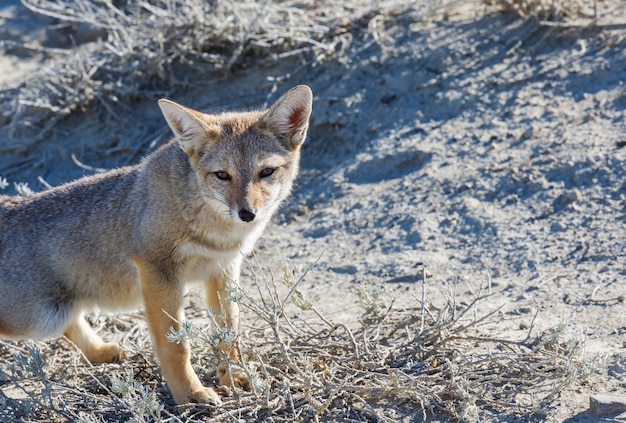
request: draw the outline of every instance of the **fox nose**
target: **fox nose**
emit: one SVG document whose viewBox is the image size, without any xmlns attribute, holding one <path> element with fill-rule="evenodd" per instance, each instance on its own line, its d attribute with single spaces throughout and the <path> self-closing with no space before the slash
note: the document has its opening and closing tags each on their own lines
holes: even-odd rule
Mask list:
<svg viewBox="0 0 626 423">
<path fill-rule="evenodd" d="M 256 216 L 255 213 L 247 209 L 244 208 L 239 211 L 238 215 L 241 220 L 245 222 L 250 222 L 254 220 Z"/>
</svg>

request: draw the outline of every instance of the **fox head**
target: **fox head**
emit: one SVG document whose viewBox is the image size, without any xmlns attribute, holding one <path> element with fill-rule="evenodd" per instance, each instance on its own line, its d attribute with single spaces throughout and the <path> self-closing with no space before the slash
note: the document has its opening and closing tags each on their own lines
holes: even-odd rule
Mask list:
<svg viewBox="0 0 626 423">
<path fill-rule="evenodd" d="M 248 224 L 252 222 L 267 221 L 289 193 L 298 171 L 300 148 L 306 137 L 312 106 L 312 94 L 309 87 L 302 85 L 293 88 L 282 96 L 266 111 L 236 112 L 217 114 L 207 114 L 190 109 L 165 99 L 159 100 L 159 105 L 165 118 L 182 148 L 186 153 L 195 172 L 204 201 L 221 215 L 237 223 Z"/>
</svg>

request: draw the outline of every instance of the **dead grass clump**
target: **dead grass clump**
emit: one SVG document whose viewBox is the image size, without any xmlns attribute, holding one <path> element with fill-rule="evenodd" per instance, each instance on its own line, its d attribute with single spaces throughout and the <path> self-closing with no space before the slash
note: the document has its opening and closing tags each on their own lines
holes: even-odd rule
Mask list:
<svg viewBox="0 0 626 423">
<path fill-rule="evenodd" d="M 7 421 L 68 420 L 86 422 L 111 421 L 152 421 L 189 422 L 202 421 L 209 416 L 215 421 L 267 420 L 275 422 L 333 420 L 360 421 L 395 421 L 404 413 L 424 418 L 433 413 L 473 422 L 488 412 L 526 416 L 547 414 L 564 388 L 580 382 L 598 369 L 599 358 L 585 354 L 584 342 L 572 335 L 564 324 L 520 341 L 509 340 L 482 333 L 485 325 L 497 325 L 500 317 L 497 309 L 481 314 L 477 310 L 491 295 L 481 293 L 469 304 L 459 305 L 452 296 L 443 307 L 438 308 L 423 300 L 416 300 L 416 308 L 402 310 L 380 306 L 379 296 L 362 293 L 368 300 L 365 307 L 361 327 L 328 321 L 298 289 L 304 273 L 285 269 L 281 280 L 286 288 L 272 278 L 261 277 L 254 286 L 256 293 L 233 287 L 230 300 L 236 299 L 247 313 L 242 323 L 258 322 L 252 326 L 244 326 L 240 343 L 246 359 L 232 364 L 247 372 L 253 382 L 251 393 L 232 389 L 233 395 L 220 407 L 211 410 L 200 406 L 175 406 L 163 385 L 150 353 L 140 348 L 131 359 L 122 364 L 91 366 L 78 363 L 77 354 L 54 351 L 60 341 L 46 344 L 3 344 L 0 349 L 4 358 L 13 357 L 0 367 L 0 420 Z M 173 341 L 183 336 L 191 338 L 201 376 L 212 379 L 206 372 L 226 359 L 216 346 L 220 340 L 229 339 L 230 334 L 212 330 L 202 330 L 187 322 L 182 333 L 170 334 Z M 130 330 L 138 337 L 128 340 L 142 346 L 149 335 L 144 330 Z M 292 317 L 295 303 L 300 317 Z M 209 320 L 216 318 L 209 312 Z"/>
<path fill-rule="evenodd" d="M 272 65 L 291 56 L 299 56 L 311 66 L 332 57 L 341 56 L 352 40 L 348 33 L 357 26 L 368 30 L 368 22 L 378 14 L 376 7 L 359 2 L 269 1 L 142 0 L 104 1 L 77 0 L 73 1 L 24 0 L 23 4 L 33 12 L 53 17 L 62 23 L 77 24 L 90 27 L 105 35 L 101 41 L 75 46 L 64 53 L 61 48 L 49 53 L 55 57 L 48 65 L 18 88 L 0 92 L 0 104 L 10 105 L 11 113 L 5 113 L 11 124 L 9 131 L 14 138 L 35 142 L 46 137 L 59 121 L 72 114 L 95 106 L 114 116 L 115 103 L 126 104 L 138 99 L 164 96 L 173 89 L 189 87 L 198 79 L 218 79 L 237 69 Z"/>
<path fill-rule="evenodd" d="M 105 31 L 106 38 L 96 45 L 78 46 L 53 62 L 20 89 L 14 105 L 18 115 L 13 119 L 12 136 L 43 138 L 58 121 L 75 112 L 83 110 L 95 104 L 113 113 L 111 105 L 119 102 L 126 103 L 146 96 L 163 94 L 177 85 L 188 84 L 186 72 L 192 65 L 195 73 L 215 77 L 241 63 L 246 56 L 255 52 L 278 53 L 292 42 L 297 42 L 302 49 L 324 33 L 324 27 L 306 25 L 303 15 L 252 1 L 232 2 L 209 2 L 202 0 L 179 1 L 175 0 L 158 1 L 136 0 L 114 2 L 25 0 L 24 5 L 35 12 L 53 17 L 63 22 L 86 24 Z"/>
<path fill-rule="evenodd" d="M 506 11 L 514 13 L 525 19 L 533 17 L 543 21 L 560 21 L 565 18 L 588 17 L 593 17 L 597 16 L 597 2 L 594 0 L 591 5 L 587 2 L 580 0 L 483 0 L 487 4 L 497 6 Z"/>
<path fill-rule="evenodd" d="M 317 318 L 296 324 L 283 315 L 284 301 L 280 301 L 272 281 L 254 297 L 247 293 L 241 296 L 241 304 L 265 321 L 265 325 L 254 330 L 255 335 L 242 341 L 255 340 L 256 344 L 247 346 L 252 353 L 248 363 L 254 363 L 264 382 L 265 391 L 241 399 L 239 415 L 251 418 L 273 416 L 276 420 L 287 421 L 313 416 L 351 419 L 357 421 L 393 420 L 392 409 L 381 404 L 421 409 L 424 418 L 432 412 L 444 412 L 457 419 L 475 421 L 483 407 L 505 413 L 529 415 L 546 413 L 563 388 L 589 375 L 590 369 L 597 369 L 598 357 L 585 355 L 583 342 L 575 338 L 563 324 L 553 329 L 521 341 L 514 341 L 483 334 L 480 327 L 499 321 L 498 310 L 493 310 L 481 316 L 477 315 L 477 307 L 491 296 L 481 293 L 469 304 L 460 307 L 452 296 L 443 308 L 435 308 L 424 299 L 413 309 L 398 310 L 391 307 L 381 307 L 379 293 L 369 294 L 360 289 L 358 293 L 363 307 L 362 326 L 356 329 L 327 321 L 309 302 L 307 307 Z M 296 284 L 290 284 L 290 294 L 299 296 Z"/>
</svg>

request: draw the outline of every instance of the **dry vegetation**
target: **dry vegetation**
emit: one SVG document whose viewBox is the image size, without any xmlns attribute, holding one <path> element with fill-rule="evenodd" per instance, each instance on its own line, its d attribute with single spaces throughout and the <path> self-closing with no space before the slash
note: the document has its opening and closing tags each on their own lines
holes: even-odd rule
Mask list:
<svg viewBox="0 0 626 423">
<path fill-rule="evenodd" d="M 481 328 L 500 324 L 502 317 L 498 309 L 482 311 L 490 295 L 488 286 L 482 287 L 470 304 L 456 304 L 455 285 L 450 285 L 446 303 L 437 307 L 424 296 L 415 299 L 415 308 L 398 309 L 386 303 L 381 292 L 370 293 L 360 288 L 355 294 L 360 298 L 363 311 L 358 328 L 332 322 L 320 314 L 298 288 L 306 273 L 285 267 L 278 283 L 273 276 L 255 275 L 254 293 L 233 287 L 230 298 L 239 302 L 245 312 L 243 323 L 258 322 L 253 326 L 246 326 L 240 343 L 246 357 L 242 363 L 232 363 L 248 373 L 254 383 L 253 392 L 233 391 L 220 408 L 210 410 L 202 406 L 174 406 L 160 380 L 158 369 L 151 356 L 145 324 L 136 316 L 99 320 L 108 327 L 127 333 L 122 342 L 133 355 L 125 363 L 94 366 L 85 365 L 64 340 L 46 344 L 30 342 L 0 345 L 0 351 L 5 363 L 0 368 L 0 420 L 5 421 L 172 421 L 202 421 L 209 416 L 217 421 L 261 420 L 266 421 L 396 421 L 406 414 L 425 418 L 439 414 L 465 421 L 475 421 L 482 406 L 506 415 L 544 416 L 565 386 L 583 381 L 602 364 L 602 357 L 586 355 L 584 342 L 569 332 L 565 323 L 535 335 L 531 324 L 524 340 L 499 339 Z M 169 334 L 173 342 L 184 336 L 192 340 L 196 365 L 207 380 L 214 379 L 207 372 L 225 359 L 217 346 L 220 340 L 229 340 L 231 334 L 197 326 L 193 322 L 214 320 L 211 312 L 196 312 L 181 333 Z"/>
<path fill-rule="evenodd" d="M 114 116 L 112 105 L 116 103 L 124 104 L 148 96 L 163 95 L 172 90 L 186 86 L 191 75 L 198 74 L 216 79 L 227 75 L 234 69 L 251 66 L 263 66 L 293 55 L 303 56 L 306 67 L 340 55 L 350 42 L 350 31 L 355 27 L 366 26 L 373 17 L 382 14 L 391 17 L 406 10 L 399 1 L 381 2 L 377 7 L 362 5 L 358 2 L 282 2 L 178 0 L 153 1 L 147 0 L 127 0 L 115 2 L 25 0 L 23 4 L 33 11 L 67 22 L 86 26 L 103 37 L 95 49 L 93 45 L 79 45 L 65 51 L 55 50 L 56 60 L 16 90 L 4 91 L 0 104 L 9 105 L 14 112 L 11 117 L 11 134 L 24 143 L 35 142 L 47 136 L 58 122 L 73 113 L 94 107 L 103 108 Z"/>
<path fill-rule="evenodd" d="M 292 1 L 238 1 L 170 0 L 68 1 L 24 0 L 23 4 L 34 12 L 52 17 L 61 22 L 83 27 L 100 38 L 100 42 L 79 44 L 65 50 L 30 46 L 54 57 L 45 68 L 18 87 L 0 91 L 1 122 L 7 120 L 15 147 L 23 147 L 46 138 L 59 122 L 70 115 L 94 108 L 104 110 L 115 120 L 114 105 L 131 103 L 142 98 L 160 96 L 189 85 L 190 75 L 197 74 L 213 78 L 225 77 L 234 69 L 272 64 L 288 56 L 298 55 L 303 58 L 303 66 L 313 66 L 326 60 L 341 58 L 352 44 L 354 35 L 365 38 L 364 50 L 369 44 L 382 42 L 377 29 L 384 21 L 399 19 L 429 20 L 460 4 L 456 1 L 415 1 L 409 3 L 397 0 L 384 0 L 368 6 L 368 2 Z M 596 2 L 589 6 L 578 0 L 482 0 L 489 10 L 502 10 L 515 13 L 524 18 L 537 18 L 547 21 L 559 21 L 568 17 L 595 18 L 597 9 Z"/>
<path fill-rule="evenodd" d="M 503 10 L 515 13 L 524 18 L 536 18 L 547 21 L 560 21 L 568 17 L 580 17 L 593 18 L 597 17 L 597 0 L 592 2 L 579 0 L 485 0 L 485 3 L 499 7 Z"/>
<path fill-rule="evenodd" d="M 401 417 L 404 410 L 415 410 L 420 417 L 439 413 L 463 420 L 475 420 L 481 407 L 521 416 L 543 415 L 558 398 L 563 388 L 592 374 L 601 358 L 586 355 L 583 341 L 569 332 L 565 324 L 537 334 L 531 324 L 524 340 L 499 339 L 482 330 L 486 325 L 499 326 L 501 317 L 497 309 L 484 311 L 489 290 L 478 292 L 471 304 L 457 304 L 452 288 L 447 303 L 436 308 L 426 297 L 416 298 L 413 309 L 398 309 L 386 303 L 380 293 L 357 292 L 364 308 L 359 328 L 329 321 L 314 308 L 298 288 L 302 275 L 286 269 L 279 281 L 288 287 L 278 290 L 274 278 L 258 274 L 255 293 L 233 289 L 233 295 L 247 312 L 243 322 L 260 322 L 246 329 L 240 342 L 247 358 L 240 365 L 255 380 L 253 393 L 235 391 L 222 407 L 212 410 L 199 406 L 174 407 L 154 363 L 145 326 L 137 315 L 97 320 L 110 331 L 125 334 L 121 342 L 132 354 L 123 364 L 86 366 L 63 339 L 49 343 L 4 343 L 0 345 L 0 421 L 204 421 L 208 416 L 229 422 L 241 419 L 279 421 L 339 419 L 354 421 L 391 421 Z M 187 85 L 185 75 L 192 71 L 224 76 L 241 66 L 257 66 L 292 55 L 301 55 L 306 67 L 343 54 L 356 27 L 366 34 L 366 42 L 379 42 L 375 22 L 412 13 L 415 20 L 436 10 L 432 7 L 405 6 L 403 1 L 380 2 L 376 8 L 356 2 L 303 2 L 171 0 L 162 1 L 134 0 L 114 2 L 24 0 L 29 9 L 66 21 L 87 24 L 103 33 L 106 39 L 94 46 L 80 45 L 68 52 L 55 52 L 57 59 L 22 86 L 1 92 L 1 103 L 12 110 L 10 123 L 16 145 L 26 146 L 45 137 L 59 121 L 76 112 L 95 107 L 104 108 L 114 118 L 113 105 Z M 571 15 L 594 16 L 577 1 L 501 1 L 488 3 L 524 16 L 552 20 Z M 214 347 L 217 341 L 230 335 L 187 325 L 185 333 L 171 335 L 193 337 L 196 365 L 208 380 L 212 380 L 206 369 L 214 369 L 222 359 Z"/>
</svg>

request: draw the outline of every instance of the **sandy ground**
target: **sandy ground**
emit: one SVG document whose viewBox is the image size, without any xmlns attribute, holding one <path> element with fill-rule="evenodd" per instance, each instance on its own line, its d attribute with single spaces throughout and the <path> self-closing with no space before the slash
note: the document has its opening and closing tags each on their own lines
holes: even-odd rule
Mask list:
<svg viewBox="0 0 626 423">
<path fill-rule="evenodd" d="M 588 351 L 607 355 L 608 367 L 588 383 L 565 392 L 550 417 L 553 421 L 584 422 L 598 421 L 587 411 L 590 394 L 626 395 L 626 59 L 626 1 L 600 4 L 611 12 L 592 27 L 548 27 L 507 14 L 484 15 L 475 9 L 453 11 L 429 24 L 406 18 L 381 22 L 369 37 L 352 42 L 343 58 L 304 67 L 294 57 L 275 67 L 242 71 L 223 81 L 201 81 L 202 93 L 183 91 L 174 93 L 176 101 L 207 109 L 258 107 L 299 82 L 311 85 L 315 96 L 314 113 L 297 187 L 259 244 L 257 255 L 265 265 L 278 270 L 284 261 L 296 266 L 313 266 L 302 289 L 332 319 L 353 322 L 359 310 L 352 288 L 359 282 L 372 289 L 383 287 L 398 305 L 411 305 L 419 297 L 424 269 L 427 275 L 427 293 L 432 302 L 442 301 L 448 286 L 456 286 L 457 295 L 466 299 L 482 287 L 494 292 L 489 307 L 503 306 L 502 322 L 494 329 L 513 339 L 525 335 L 519 324 L 534 319 L 538 330 L 564 323 L 586 340 Z M 120 110 L 119 126 L 113 131 L 101 131 L 102 114 L 93 113 L 62 123 L 50 138 L 24 149 L 12 150 L 6 127 L 0 130 L 0 176 L 41 189 L 39 177 L 54 185 L 88 172 L 71 161 L 71 153 L 89 166 L 109 168 L 134 162 L 170 136 L 153 100 Z M 45 35 L 46 20 L 38 20 L 8 1 L 0 11 L 1 38 L 24 42 Z M 0 56 L 1 83 L 7 90 L 36 75 L 46 58 L 41 54 L 7 49 Z M 604 421 L 626 421 L 626 415 L 610 415 Z M 10 121 L 10 111 L 4 109 L 2 119 Z M 484 420 L 499 421 L 485 411 Z"/>
</svg>

